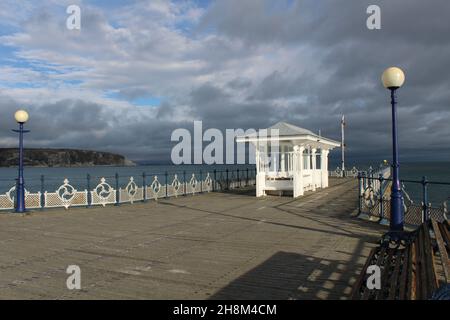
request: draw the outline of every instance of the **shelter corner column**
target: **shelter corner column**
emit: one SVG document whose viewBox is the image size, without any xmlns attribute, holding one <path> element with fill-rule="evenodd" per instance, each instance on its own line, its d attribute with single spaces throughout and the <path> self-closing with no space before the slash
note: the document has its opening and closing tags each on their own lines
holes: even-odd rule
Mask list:
<svg viewBox="0 0 450 320">
<path fill-rule="evenodd" d="M 257 170 L 256 179 L 256 196 L 259 197 L 266 195 L 264 190 L 265 188 L 265 182 L 266 178 L 265 176 L 266 172 L 265 167 L 265 159 L 261 159 L 261 153 L 258 149 L 256 152 L 256 166 Z"/>
<path fill-rule="evenodd" d="M 322 180 L 321 178 L 322 184 L 322 188 L 324 188 L 328 187 L 329 183 L 328 182 L 328 160 L 329 150 L 323 149 L 322 148 L 321 155 L 321 170 Z"/>
<path fill-rule="evenodd" d="M 304 194 L 303 174 L 303 154 L 305 147 L 295 146 L 293 148 L 294 152 L 293 163 L 293 194 L 294 198 L 301 196 Z"/>
<path fill-rule="evenodd" d="M 312 191 L 316 191 L 317 181 L 317 171 L 316 173 L 317 167 L 317 153 L 316 155 L 317 150 L 316 148 L 312 148 L 311 153 L 311 169 L 312 175 L 311 173 L 312 179 Z"/>
</svg>

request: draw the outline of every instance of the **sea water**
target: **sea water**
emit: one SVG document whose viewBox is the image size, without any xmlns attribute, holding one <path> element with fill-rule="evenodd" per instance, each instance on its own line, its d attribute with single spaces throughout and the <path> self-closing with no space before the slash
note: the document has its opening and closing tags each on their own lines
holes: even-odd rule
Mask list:
<svg viewBox="0 0 450 320">
<path fill-rule="evenodd" d="M 400 176 L 402 180 L 406 180 L 421 181 L 424 176 L 429 182 L 445 182 L 450 184 L 450 162 L 430 162 L 428 163 L 405 163 L 400 168 Z M 431 183 L 428 186 L 428 201 L 432 203 L 434 206 L 438 206 L 442 205 L 444 201 L 450 200 L 450 185 L 439 185 Z M 408 182 L 404 182 L 405 189 L 406 193 L 410 195 L 411 199 L 416 203 L 421 203 L 423 194 L 422 189 L 422 184 Z"/>
</svg>

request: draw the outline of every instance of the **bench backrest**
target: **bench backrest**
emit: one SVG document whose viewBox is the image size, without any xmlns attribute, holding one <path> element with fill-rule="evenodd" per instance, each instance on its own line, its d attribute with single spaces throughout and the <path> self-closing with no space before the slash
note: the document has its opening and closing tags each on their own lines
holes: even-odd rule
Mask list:
<svg viewBox="0 0 450 320">
<path fill-rule="evenodd" d="M 450 285 L 450 230 L 448 220 L 442 223 L 432 220 L 421 225 L 415 232 L 409 233 L 405 232 L 406 238 L 411 237 L 401 246 L 391 248 L 388 240 L 372 250 L 361 273 L 354 286 L 352 294 L 352 299 L 396 299 L 419 300 L 430 299 L 438 289 Z M 382 290 L 370 290 L 366 287 L 367 269 L 372 263 L 382 267 Z"/>
</svg>

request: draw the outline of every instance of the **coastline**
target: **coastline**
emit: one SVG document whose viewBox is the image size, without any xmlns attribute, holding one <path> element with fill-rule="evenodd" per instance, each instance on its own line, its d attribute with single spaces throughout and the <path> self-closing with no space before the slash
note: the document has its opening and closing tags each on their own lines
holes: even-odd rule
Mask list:
<svg viewBox="0 0 450 320">
<path fill-rule="evenodd" d="M 135 163 L 124 156 L 120 154 L 110 152 L 67 148 L 28 148 L 24 150 L 23 155 L 24 166 L 27 167 L 48 168 L 53 167 L 83 167 L 106 166 L 132 166 L 136 165 Z M 16 167 L 19 161 L 19 149 L 15 148 L 0 148 L 0 167 Z"/>
</svg>

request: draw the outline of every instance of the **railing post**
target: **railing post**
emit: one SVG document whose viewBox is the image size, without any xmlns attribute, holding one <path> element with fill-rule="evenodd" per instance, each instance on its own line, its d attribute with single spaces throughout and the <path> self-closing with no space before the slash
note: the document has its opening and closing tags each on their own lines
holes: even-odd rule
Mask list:
<svg viewBox="0 0 450 320">
<path fill-rule="evenodd" d="M 87 188 L 88 192 L 87 197 L 87 205 L 88 209 L 90 207 L 92 203 L 91 186 L 91 178 L 90 174 L 87 174 L 86 179 L 87 177 Z"/>
<path fill-rule="evenodd" d="M 226 171 L 226 190 L 229 190 L 229 183 L 228 174 L 229 170 L 227 168 Z"/>
<path fill-rule="evenodd" d="M 116 201 L 115 206 L 119 206 L 120 202 L 120 198 L 119 183 L 119 175 L 117 172 L 115 175 L 115 181 L 116 197 Z"/>
<path fill-rule="evenodd" d="M 184 196 L 186 196 L 186 172 L 184 169 L 183 174 L 183 178 L 184 192 Z"/>
<path fill-rule="evenodd" d="M 384 195 L 383 180 L 384 182 L 383 174 L 380 173 L 379 176 L 379 204 L 380 224 L 382 224 L 386 223 L 386 220 L 384 216 Z"/>
<path fill-rule="evenodd" d="M 168 196 L 168 173 L 169 172 L 165 171 L 165 197 L 167 200 Z"/>
<path fill-rule="evenodd" d="M 367 173 L 365 170 L 363 173 L 363 190 L 365 190 L 366 189 L 368 185 L 367 186 L 368 182 L 367 177 Z"/>
<path fill-rule="evenodd" d="M 41 175 L 40 179 L 41 185 L 41 195 L 40 199 L 41 203 L 40 206 L 42 211 L 45 207 L 45 179 L 44 175 Z"/>
<path fill-rule="evenodd" d="M 358 204 L 359 202 L 358 209 L 358 215 L 361 214 L 362 202 L 362 193 L 363 181 L 363 177 L 361 172 L 358 172 Z"/>
<path fill-rule="evenodd" d="M 203 182 L 203 176 L 202 171 L 201 169 L 199 173 L 200 177 L 200 193 L 204 192 L 203 191 L 203 186 L 202 188 Z"/>
<path fill-rule="evenodd" d="M 147 202 L 147 187 L 146 178 L 146 174 L 144 171 L 142 175 L 143 187 L 143 202 Z"/>
<path fill-rule="evenodd" d="M 237 176 L 238 188 L 242 187 L 241 186 L 240 181 L 240 171 L 241 170 L 237 169 Z"/>
<path fill-rule="evenodd" d="M 249 182 L 249 170 L 247 167 L 246 172 L 246 188 L 248 186 Z"/>
<path fill-rule="evenodd" d="M 422 181 L 423 198 L 422 211 L 422 221 L 428 221 L 430 218 L 429 214 L 428 199 L 428 184 L 427 177 L 425 176 L 423 176 Z"/>
<path fill-rule="evenodd" d="M 213 192 L 215 191 L 216 183 L 217 176 L 216 173 L 217 173 L 215 168 L 213 172 L 214 176 L 213 187 Z"/>
</svg>

